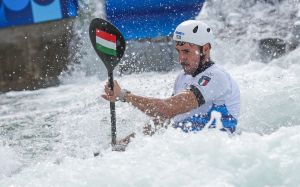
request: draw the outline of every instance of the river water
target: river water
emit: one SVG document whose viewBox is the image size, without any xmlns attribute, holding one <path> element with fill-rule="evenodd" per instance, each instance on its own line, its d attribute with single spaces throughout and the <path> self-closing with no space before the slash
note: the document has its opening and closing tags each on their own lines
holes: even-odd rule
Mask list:
<svg viewBox="0 0 300 187">
<path fill-rule="evenodd" d="M 151 137 L 142 136 L 142 126 L 151 119 L 127 103 L 116 103 L 117 129 L 117 137 L 121 138 L 134 131 L 138 135 L 129 145 L 126 152 L 112 152 L 110 146 L 110 121 L 109 104 L 100 97 L 107 73 L 100 62 L 95 64 L 101 68 L 94 73 L 87 73 L 92 67 L 88 59 L 96 59 L 88 43 L 83 43 L 86 53 L 75 73 L 61 77 L 61 86 L 31 91 L 11 92 L 0 94 L 0 186 L 223 186 L 299 186 L 300 158 L 300 104 L 300 47 L 283 56 L 265 63 L 261 62 L 257 54 L 257 40 L 263 37 L 280 37 L 286 40 L 291 39 L 290 30 L 284 28 L 291 28 L 300 15 L 299 1 L 283 1 L 277 4 L 267 3 L 260 1 L 249 1 L 245 4 L 242 0 L 228 1 L 215 0 L 207 2 L 198 18 L 206 20 L 214 29 L 217 36 L 215 47 L 212 55 L 215 62 L 223 66 L 239 84 L 241 91 L 241 115 L 239 121 L 239 130 L 242 134 L 229 137 L 227 134 L 212 130 L 189 134 L 170 128 Z M 136 94 L 163 98 L 171 95 L 174 81 L 180 69 L 168 72 L 150 72 L 115 77 L 122 86 Z M 101 152 L 97 158 L 93 156 L 93 152 Z M 101 11 L 101 7 L 95 11 Z"/>
</svg>

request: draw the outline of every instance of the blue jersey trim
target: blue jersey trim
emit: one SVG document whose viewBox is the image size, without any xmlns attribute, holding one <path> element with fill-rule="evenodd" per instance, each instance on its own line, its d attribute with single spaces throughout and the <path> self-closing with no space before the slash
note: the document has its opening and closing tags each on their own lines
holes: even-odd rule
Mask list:
<svg viewBox="0 0 300 187">
<path fill-rule="evenodd" d="M 184 132 L 188 133 L 189 132 L 198 131 L 202 130 L 209 121 L 211 117 L 211 112 L 214 111 L 220 112 L 222 116 L 221 121 L 223 126 L 222 131 L 227 131 L 229 130 L 232 134 L 235 130 L 237 125 L 237 120 L 230 114 L 229 113 L 225 104 L 223 105 L 217 105 L 213 104 L 212 108 L 210 110 L 207 114 L 203 115 L 197 115 L 187 118 L 184 120 L 173 125 L 174 128 L 181 128 Z M 212 124 L 211 124 L 209 128 L 215 128 L 216 126 L 216 121 L 214 120 Z"/>
</svg>

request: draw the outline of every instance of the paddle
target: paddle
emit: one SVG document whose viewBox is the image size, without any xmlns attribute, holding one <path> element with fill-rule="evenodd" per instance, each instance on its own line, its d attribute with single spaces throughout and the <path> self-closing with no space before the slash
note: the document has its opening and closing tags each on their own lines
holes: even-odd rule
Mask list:
<svg viewBox="0 0 300 187">
<path fill-rule="evenodd" d="M 120 61 L 124 53 L 126 45 L 124 38 L 119 30 L 113 25 L 107 21 L 99 18 L 92 19 L 89 29 L 89 33 L 91 42 L 96 52 L 102 61 L 104 63 L 108 73 L 109 82 L 109 86 L 112 90 L 114 86 L 113 81 L 113 71 Z M 110 102 L 111 124 L 111 128 L 112 144 L 113 148 L 116 144 L 116 123 L 115 104 L 114 102 Z"/>
</svg>

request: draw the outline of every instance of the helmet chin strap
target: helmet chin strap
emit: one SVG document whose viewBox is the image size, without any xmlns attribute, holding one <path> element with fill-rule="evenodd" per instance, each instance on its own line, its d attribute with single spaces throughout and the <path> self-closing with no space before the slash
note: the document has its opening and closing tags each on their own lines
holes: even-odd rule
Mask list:
<svg viewBox="0 0 300 187">
<path fill-rule="evenodd" d="M 194 77 L 197 75 L 201 72 L 202 72 L 204 67 L 203 67 L 205 64 L 205 54 L 203 52 L 203 46 L 199 46 L 200 56 L 199 64 L 197 69 L 196 70 L 192 75 Z"/>
</svg>

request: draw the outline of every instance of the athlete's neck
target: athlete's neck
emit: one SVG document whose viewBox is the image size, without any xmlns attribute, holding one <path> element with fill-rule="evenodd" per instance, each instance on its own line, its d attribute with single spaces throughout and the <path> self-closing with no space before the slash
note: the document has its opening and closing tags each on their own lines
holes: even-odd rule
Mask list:
<svg viewBox="0 0 300 187">
<path fill-rule="evenodd" d="M 198 75 L 198 74 L 203 72 L 208 68 L 214 64 L 214 62 L 209 59 L 207 59 L 209 60 L 204 62 L 206 63 L 201 64 L 200 62 L 199 65 L 197 69 L 192 75 L 194 77 Z"/>
</svg>

